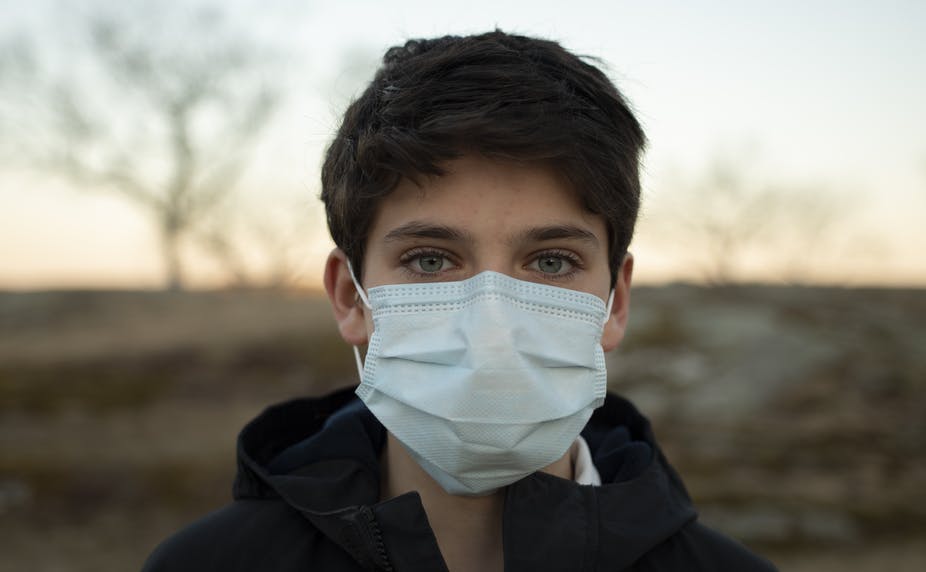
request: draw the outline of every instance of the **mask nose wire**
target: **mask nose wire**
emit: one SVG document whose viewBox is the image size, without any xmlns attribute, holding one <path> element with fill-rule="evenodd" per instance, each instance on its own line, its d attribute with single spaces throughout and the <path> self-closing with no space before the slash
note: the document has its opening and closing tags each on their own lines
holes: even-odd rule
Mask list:
<svg viewBox="0 0 926 572">
<path fill-rule="evenodd" d="M 348 270 L 358 296 L 360 297 L 366 308 L 372 310 L 372 308 L 368 298 L 364 290 L 355 276 L 351 263 L 348 260 L 347 264 Z M 352 346 L 359 378 L 362 383 L 363 377 L 363 363 L 360 357 L 360 353 L 357 346 Z"/>
<path fill-rule="evenodd" d="M 355 287 L 356 292 L 363 302 L 365 307 L 371 310 L 373 310 L 367 295 L 357 279 L 352 267 L 350 261 L 347 261 L 347 265 L 351 279 Z M 610 316 L 613 306 L 615 295 L 615 289 L 611 288 L 606 306 L 606 310 L 602 327 L 606 324 Z M 352 346 L 359 377 L 362 383 L 363 375 L 363 363 L 360 357 L 358 346 Z"/>
</svg>

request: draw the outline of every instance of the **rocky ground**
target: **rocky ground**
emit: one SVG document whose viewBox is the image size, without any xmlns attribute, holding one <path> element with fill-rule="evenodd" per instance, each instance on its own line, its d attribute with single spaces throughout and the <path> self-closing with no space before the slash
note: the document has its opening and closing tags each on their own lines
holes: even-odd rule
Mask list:
<svg viewBox="0 0 926 572">
<path fill-rule="evenodd" d="M 708 288 L 669 286 L 635 290 L 628 339 L 608 360 L 612 389 L 628 395 L 652 418 L 657 435 L 684 478 L 705 520 L 773 557 L 783 570 L 926 570 L 926 380 L 926 291 L 754 287 Z M 354 381 L 353 357 L 337 336 L 326 302 L 310 294 L 270 292 L 156 293 L 119 292 L 0 293 L 0 570 L 137 570 L 147 553 L 172 529 L 227 500 L 234 467 L 234 437 L 242 424 L 270 403 L 296 395 L 319 394 Z"/>
</svg>

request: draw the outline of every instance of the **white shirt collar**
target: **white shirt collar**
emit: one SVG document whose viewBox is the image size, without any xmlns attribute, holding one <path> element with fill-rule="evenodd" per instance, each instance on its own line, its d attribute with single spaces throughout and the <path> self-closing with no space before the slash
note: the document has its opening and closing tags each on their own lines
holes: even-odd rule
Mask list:
<svg viewBox="0 0 926 572">
<path fill-rule="evenodd" d="M 574 475 L 572 480 L 581 485 L 586 485 L 601 486 L 601 479 L 592 459 L 590 450 L 584 438 L 581 435 L 577 437 L 573 447 L 571 447 L 571 457 Z"/>
</svg>

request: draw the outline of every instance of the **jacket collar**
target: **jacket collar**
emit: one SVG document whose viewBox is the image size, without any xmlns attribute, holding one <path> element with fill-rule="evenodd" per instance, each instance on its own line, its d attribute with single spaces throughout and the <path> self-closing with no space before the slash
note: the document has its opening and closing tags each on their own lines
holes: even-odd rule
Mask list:
<svg viewBox="0 0 926 572">
<path fill-rule="evenodd" d="M 447 570 L 416 492 L 379 503 L 379 456 L 387 432 L 348 388 L 320 399 L 299 399 L 271 407 L 244 428 L 238 441 L 238 472 L 234 488 L 235 498 L 280 498 L 302 514 L 368 570 Z M 601 487 L 586 486 L 538 472 L 508 487 L 503 524 L 506 570 L 591 570 L 601 561 L 621 570 L 697 516 L 684 486 L 657 446 L 649 423 L 627 400 L 610 394 L 582 432 L 604 483 Z"/>
</svg>

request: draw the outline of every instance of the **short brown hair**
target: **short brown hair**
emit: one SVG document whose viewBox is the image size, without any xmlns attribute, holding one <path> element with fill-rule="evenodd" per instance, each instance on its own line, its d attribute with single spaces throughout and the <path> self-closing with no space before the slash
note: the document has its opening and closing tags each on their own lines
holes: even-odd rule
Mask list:
<svg viewBox="0 0 926 572">
<path fill-rule="evenodd" d="M 604 216 L 609 231 L 609 258 L 613 281 L 632 236 L 640 204 L 639 159 L 646 140 L 643 131 L 620 92 L 598 67 L 564 49 L 557 42 L 495 32 L 463 37 L 449 36 L 428 40 L 412 40 L 388 50 L 375 77 L 360 97 L 348 107 L 339 130 L 327 150 L 322 171 L 322 194 L 331 236 L 360 273 L 369 228 L 380 200 L 394 190 L 401 179 L 443 174 L 440 164 L 468 152 L 502 160 L 547 162 L 565 176 L 589 211 Z"/>
</svg>

